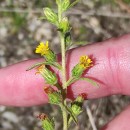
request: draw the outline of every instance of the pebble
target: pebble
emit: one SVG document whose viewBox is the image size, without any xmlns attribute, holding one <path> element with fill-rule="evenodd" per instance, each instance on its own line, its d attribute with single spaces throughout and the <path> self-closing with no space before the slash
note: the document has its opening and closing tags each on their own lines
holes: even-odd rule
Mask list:
<svg viewBox="0 0 130 130">
<path fill-rule="evenodd" d="M 11 123 L 7 121 L 3 121 L 2 123 L 2 127 L 5 129 L 13 129 L 13 127 Z"/>
<path fill-rule="evenodd" d="M 0 112 L 1 112 L 5 111 L 6 107 L 4 106 L 0 106 Z"/>
<path fill-rule="evenodd" d="M 23 55 L 25 53 L 25 49 L 19 48 L 21 49 L 18 49 L 16 54 L 19 55 Z"/>
<path fill-rule="evenodd" d="M 7 63 L 5 58 L 4 57 L 0 57 L 0 67 L 4 67 L 7 66 Z"/>
<path fill-rule="evenodd" d="M 12 112 L 7 111 L 3 113 L 2 116 L 4 118 L 13 123 L 18 123 L 18 119 L 19 119 L 17 115 L 16 114 Z"/>
<path fill-rule="evenodd" d="M 0 52 L 0 56 L 3 56 L 5 53 L 5 51 L 1 49 Z"/>
<path fill-rule="evenodd" d="M 2 38 L 7 36 L 7 28 L 3 27 L 1 27 L 0 30 L 0 37 L 2 37 Z"/>
<path fill-rule="evenodd" d="M 46 23 L 45 23 L 41 26 L 39 27 L 41 28 L 38 28 L 35 34 L 35 38 L 38 42 L 39 41 L 43 38 L 45 39 L 45 38 L 49 40 L 52 39 L 52 32 L 50 24 Z"/>
<path fill-rule="evenodd" d="M 24 34 L 23 33 L 19 33 L 18 35 L 18 39 L 21 40 L 24 38 Z"/>
<path fill-rule="evenodd" d="M 27 128 L 23 126 L 22 127 L 21 125 L 20 130 L 27 130 Z"/>
</svg>

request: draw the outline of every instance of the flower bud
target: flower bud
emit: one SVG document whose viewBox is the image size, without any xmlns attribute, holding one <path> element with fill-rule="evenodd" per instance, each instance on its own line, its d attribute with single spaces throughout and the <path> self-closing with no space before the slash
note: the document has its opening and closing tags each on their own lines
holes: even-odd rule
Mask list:
<svg viewBox="0 0 130 130">
<path fill-rule="evenodd" d="M 50 120 L 47 115 L 43 113 L 37 116 L 37 118 L 39 118 L 42 122 L 42 128 L 45 130 L 54 130 L 55 129 L 54 126 L 55 128 L 54 122 L 51 118 Z"/>
<path fill-rule="evenodd" d="M 62 5 L 62 10 L 65 11 L 69 8 L 70 4 L 70 0 L 63 0 Z"/>
<path fill-rule="evenodd" d="M 61 103 L 62 99 L 62 97 L 60 93 L 55 90 L 51 87 L 45 87 L 44 90 L 46 94 L 47 94 L 49 99 L 49 103 L 53 104 L 57 104 L 57 105 Z"/>
<path fill-rule="evenodd" d="M 64 17 L 60 23 L 59 27 L 62 32 L 67 33 L 65 32 L 69 31 L 70 25 L 69 27 L 69 22 L 67 17 Z"/>
<path fill-rule="evenodd" d="M 88 96 L 85 94 L 81 94 L 74 100 L 76 101 L 72 102 L 71 107 L 72 110 L 75 115 L 79 115 L 82 111 L 82 107 L 84 99 Z"/>
<path fill-rule="evenodd" d="M 58 17 L 56 13 L 51 9 L 46 7 L 44 10 L 44 14 L 45 14 L 47 20 L 52 23 L 57 25 Z"/>
<path fill-rule="evenodd" d="M 61 4 L 61 0 L 56 0 L 56 4 L 59 5 Z"/>
</svg>

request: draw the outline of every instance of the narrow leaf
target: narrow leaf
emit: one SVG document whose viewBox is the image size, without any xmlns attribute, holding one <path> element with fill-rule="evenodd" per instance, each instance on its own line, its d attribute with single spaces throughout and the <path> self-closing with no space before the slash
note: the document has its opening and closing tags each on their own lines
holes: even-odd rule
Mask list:
<svg viewBox="0 0 130 130">
<path fill-rule="evenodd" d="M 55 62 L 51 64 L 53 66 L 59 69 L 60 71 L 62 68 L 62 66 L 57 62 Z"/>
<path fill-rule="evenodd" d="M 28 71 L 36 67 L 40 66 L 44 64 L 45 65 L 51 65 L 59 69 L 60 71 L 62 69 L 61 65 L 59 63 L 53 62 L 55 63 L 45 62 L 41 62 L 37 63 L 28 68 L 26 71 Z"/>
<path fill-rule="evenodd" d="M 84 80 L 90 83 L 94 86 L 99 87 L 99 86 L 96 81 L 93 80 L 89 78 L 83 77 L 84 78 L 79 78 L 79 80 Z"/>
<path fill-rule="evenodd" d="M 39 20 L 46 20 L 46 17 L 42 16 L 37 19 Z"/>
<path fill-rule="evenodd" d="M 47 62 L 40 62 L 38 63 L 37 63 L 29 67 L 26 71 L 28 71 L 34 68 L 44 64 L 47 64 Z"/>
<path fill-rule="evenodd" d="M 80 0 L 76 0 L 68 7 L 70 8 L 77 4 Z"/>
<path fill-rule="evenodd" d="M 73 112 L 72 112 L 71 108 L 70 108 L 66 106 L 64 106 L 69 114 L 70 114 L 70 118 L 72 118 L 76 125 L 78 123 L 77 119 Z"/>
</svg>

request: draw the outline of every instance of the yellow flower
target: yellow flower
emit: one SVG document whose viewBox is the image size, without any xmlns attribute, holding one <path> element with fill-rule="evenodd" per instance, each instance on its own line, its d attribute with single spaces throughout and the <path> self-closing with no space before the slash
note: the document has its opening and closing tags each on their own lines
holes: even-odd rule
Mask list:
<svg viewBox="0 0 130 130">
<path fill-rule="evenodd" d="M 79 64 L 85 69 L 89 68 L 89 67 L 93 66 L 92 62 L 94 62 L 87 56 L 81 56 L 80 59 L 80 63 Z"/>
<path fill-rule="evenodd" d="M 49 50 L 48 41 L 44 44 L 43 42 L 40 42 L 40 45 L 38 45 L 35 51 L 35 53 L 37 53 L 41 54 L 41 56 L 48 54 Z"/>
</svg>

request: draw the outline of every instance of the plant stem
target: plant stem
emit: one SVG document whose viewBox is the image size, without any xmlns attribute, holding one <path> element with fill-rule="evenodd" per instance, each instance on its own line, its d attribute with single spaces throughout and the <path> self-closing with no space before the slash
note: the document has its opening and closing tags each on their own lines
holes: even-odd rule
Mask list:
<svg viewBox="0 0 130 130">
<path fill-rule="evenodd" d="M 64 36 L 61 32 L 60 34 L 61 43 L 61 47 L 62 61 L 62 85 L 63 89 L 66 89 L 66 69 L 65 55 L 65 49 Z M 65 108 L 62 109 L 63 113 L 63 123 L 64 127 L 63 125 L 63 130 L 67 130 L 68 129 L 67 118 L 67 113 L 65 109 Z M 65 98 L 63 99 L 64 101 L 63 102 L 65 106 L 66 104 L 66 99 Z M 65 91 L 65 96 L 66 98 L 66 90 Z"/>
<path fill-rule="evenodd" d="M 63 121 L 63 130 L 68 130 L 67 117 L 67 112 L 64 106 L 65 104 L 66 106 L 66 100 L 64 100 L 64 105 L 62 104 L 61 110 L 62 108 Z"/>
<path fill-rule="evenodd" d="M 61 45 L 62 61 L 62 79 L 63 89 L 67 88 L 66 87 L 66 69 L 65 56 L 65 48 L 64 35 L 60 33 Z"/>
<path fill-rule="evenodd" d="M 67 112 L 65 108 L 64 107 L 66 104 L 66 97 L 65 99 L 66 95 L 66 68 L 65 53 L 65 44 L 64 37 L 65 37 L 63 33 L 61 32 L 59 32 L 61 44 L 61 48 L 62 62 L 62 82 L 63 92 L 65 89 L 65 98 L 63 94 L 63 105 L 62 103 L 61 108 L 63 115 L 63 130 L 68 130 L 67 117 Z M 62 19 L 62 15 L 61 6 L 59 3 L 58 10 L 58 17 L 59 23 L 60 23 Z"/>
</svg>

